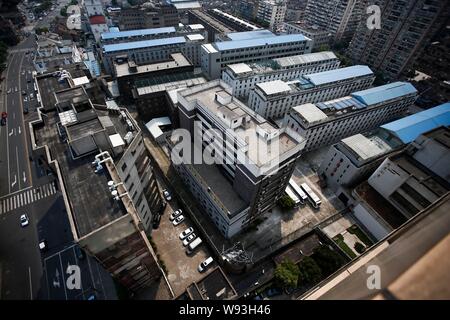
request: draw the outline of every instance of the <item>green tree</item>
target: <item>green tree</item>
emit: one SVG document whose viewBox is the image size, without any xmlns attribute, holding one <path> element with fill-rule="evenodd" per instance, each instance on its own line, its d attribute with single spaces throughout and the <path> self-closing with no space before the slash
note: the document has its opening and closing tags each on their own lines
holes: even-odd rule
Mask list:
<svg viewBox="0 0 450 320">
<path fill-rule="evenodd" d="M 358 242 L 357 241 L 354 245 L 354 249 L 360 254 L 361 254 L 365 251 L 365 247 L 362 243 Z"/>
<path fill-rule="evenodd" d="M 322 279 L 322 272 L 315 260 L 310 257 L 306 256 L 308 257 L 303 258 L 299 265 L 299 272 L 298 285 L 301 285 L 314 284 L 318 282 Z"/>
<path fill-rule="evenodd" d="M 287 211 L 293 209 L 295 206 L 295 202 L 287 195 L 285 195 L 278 200 L 278 205 L 283 209 L 281 210 Z"/>
<path fill-rule="evenodd" d="M 283 288 L 295 288 L 297 285 L 300 271 L 298 266 L 291 261 L 285 260 L 277 265 L 274 274 L 274 278 L 277 285 Z"/>
<path fill-rule="evenodd" d="M 326 277 L 333 273 L 337 270 L 345 263 L 345 259 L 337 253 L 329 248 L 328 246 L 321 246 L 315 250 L 314 254 L 311 256 L 316 262 L 322 271 L 323 276 Z"/>
</svg>

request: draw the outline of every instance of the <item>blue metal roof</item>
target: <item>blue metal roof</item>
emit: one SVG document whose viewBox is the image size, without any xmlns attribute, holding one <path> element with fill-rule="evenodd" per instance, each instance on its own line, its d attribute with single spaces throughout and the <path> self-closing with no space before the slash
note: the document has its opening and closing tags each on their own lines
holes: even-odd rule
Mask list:
<svg viewBox="0 0 450 320">
<path fill-rule="evenodd" d="M 403 118 L 389 123 L 380 127 L 391 132 L 405 143 L 409 143 L 415 140 L 420 135 L 441 126 L 450 126 L 450 102 L 429 109 Z"/>
<path fill-rule="evenodd" d="M 136 49 L 168 45 L 185 43 L 186 41 L 184 37 L 174 37 L 172 38 L 167 38 L 148 40 L 130 42 L 115 44 L 107 44 L 103 46 L 103 51 L 104 53 L 119 51 Z"/>
<path fill-rule="evenodd" d="M 163 34 L 170 33 L 175 33 L 176 29 L 173 27 L 165 27 L 161 28 L 157 28 L 143 29 L 124 31 L 117 31 L 119 32 L 114 31 L 106 32 L 101 34 L 101 39 L 103 40 L 114 39 L 131 37 L 135 37 L 151 35 Z"/>
<path fill-rule="evenodd" d="M 270 31 L 265 29 L 261 30 L 238 32 L 227 33 L 227 37 L 234 41 L 239 40 L 244 40 L 260 38 L 275 37 L 273 36 L 277 36 Z"/>
<path fill-rule="evenodd" d="M 300 34 L 291 34 L 289 35 L 283 35 L 267 37 L 254 39 L 240 40 L 217 42 L 214 43 L 215 47 L 220 51 L 228 50 L 245 48 L 261 46 L 279 44 L 304 41 L 308 39 L 304 36 Z"/>
<path fill-rule="evenodd" d="M 315 86 L 324 84 L 362 76 L 373 75 L 372 70 L 368 66 L 362 65 L 357 65 L 348 67 L 332 70 L 302 76 L 311 81 Z"/>
<path fill-rule="evenodd" d="M 322 110 L 330 110 L 337 111 L 351 107 L 353 108 L 360 109 L 366 108 L 367 106 L 362 103 L 358 100 L 352 97 L 348 96 L 344 97 L 332 100 L 329 101 L 316 103 L 315 105 Z"/>
<path fill-rule="evenodd" d="M 393 99 L 410 94 L 417 93 L 417 91 L 412 84 L 405 82 L 396 82 L 376 87 L 361 91 L 350 94 L 354 97 L 367 105 L 372 105 L 376 104 Z"/>
</svg>

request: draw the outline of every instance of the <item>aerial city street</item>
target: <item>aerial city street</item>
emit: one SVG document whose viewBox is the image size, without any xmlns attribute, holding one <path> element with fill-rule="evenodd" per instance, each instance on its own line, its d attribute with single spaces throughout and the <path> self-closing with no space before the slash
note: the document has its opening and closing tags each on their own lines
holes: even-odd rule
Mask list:
<svg viewBox="0 0 450 320">
<path fill-rule="evenodd" d="M 349 0 L 16 0 L 0 2 L 0 300 L 170 300 L 184 305 L 173 312 L 200 315 L 203 311 L 187 308 L 202 300 L 216 300 L 248 305 L 258 302 L 268 306 L 280 299 L 299 304 L 310 300 L 450 300 L 450 241 L 450 5 L 448 1 Z M 258 315 L 269 314 L 271 309 L 257 309 Z"/>
</svg>

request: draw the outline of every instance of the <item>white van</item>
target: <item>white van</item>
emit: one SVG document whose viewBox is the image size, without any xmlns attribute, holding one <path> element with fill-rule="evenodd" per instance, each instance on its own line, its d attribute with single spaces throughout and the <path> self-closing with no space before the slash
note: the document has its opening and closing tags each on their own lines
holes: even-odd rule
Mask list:
<svg viewBox="0 0 450 320">
<path fill-rule="evenodd" d="M 212 257 L 208 257 L 208 258 L 199 264 L 198 269 L 198 270 L 200 273 L 206 270 L 211 263 L 213 262 L 213 258 Z"/>
<path fill-rule="evenodd" d="M 191 254 L 202 242 L 201 238 L 199 237 L 198 237 L 190 243 L 187 247 L 186 250 L 186 254 Z"/>
</svg>

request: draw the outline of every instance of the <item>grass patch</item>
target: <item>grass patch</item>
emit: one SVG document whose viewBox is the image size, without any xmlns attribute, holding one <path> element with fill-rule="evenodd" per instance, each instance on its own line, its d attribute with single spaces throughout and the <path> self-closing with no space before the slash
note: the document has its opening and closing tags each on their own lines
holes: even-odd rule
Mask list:
<svg viewBox="0 0 450 320">
<path fill-rule="evenodd" d="M 333 240 L 348 256 L 352 259 L 356 257 L 356 255 L 351 248 L 348 247 L 346 243 L 345 243 L 342 235 L 340 234 L 333 238 Z"/>
<path fill-rule="evenodd" d="M 367 236 L 357 225 L 354 225 L 347 229 L 347 231 L 353 234 L 359 238 L 366 246 L 367 247 L 369 247 L 373 245 L 373 243 Z"/>
</svg>

